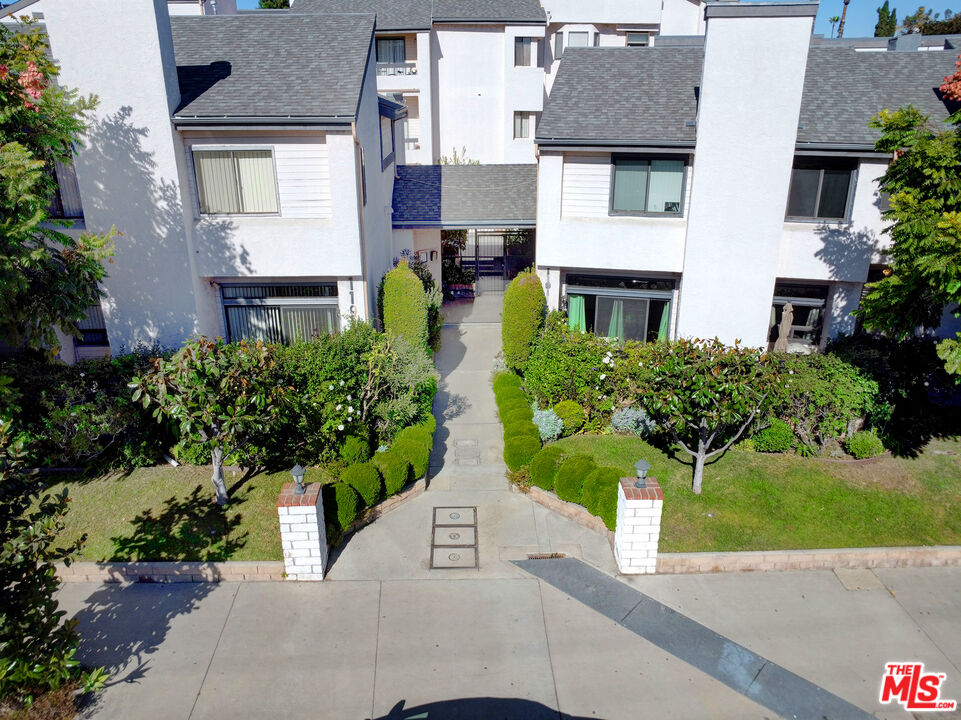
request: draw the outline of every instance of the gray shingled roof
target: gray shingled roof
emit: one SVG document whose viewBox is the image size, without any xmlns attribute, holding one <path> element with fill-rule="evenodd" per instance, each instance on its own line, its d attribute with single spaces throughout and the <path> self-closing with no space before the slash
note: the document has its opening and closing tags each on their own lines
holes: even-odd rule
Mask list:
<svg viewBox="0 0 961 720">
<path fill-rule="evenodd" d="M 432 0 L 295 0 L 291 5 L 291 11 L 297 13 L 367 13 L 376 15 L 376 31 L 429 30 L 431 26 L 431 12 Z"/>
<path fill-rule="evenodd" d="M 567 49 L 535 135 L 538 143 L 589 145 L 694 145 L 696 128 L 686 125 L 697 118 L 696 92 L 700 83 L 703 49 L 695 47 L 654 47 L 646 48 L 591 48 Z M 951 51 L 899 52 L 857 52 L 850 48 L 815 45 L 809 50 L 797 143 L 815 145 L 873 147 L 877 132 L 866 125 L 877 110 L 911 104 L 941 121 L 949 112 L 935 91 L 945 76 L 953 71 L 956 55 Z"/>
<path fill-rule="evenodd" d="M 538 140 L 588 141 L 595 144 L 694 144 L 696 130 L 684 123 L 695 120 L 697 113 L 695 90 L 700 81 L 703 50 L 695 47 L 665 48 L 570 48 L 566 49 L 536 132 Z"/>
<path fill-rule="evenodd" d="M 175 118 L 236 119 L 266 118 L 279 120 L 301 118 L 352 120 L 356 114 L 373 35 L 374 17 L 370 15 L 326 15 L 283 13 L 222 16 L 171 17 L 171 26 L 182 101 L 175 113 Z"/>
<path fill-rule="evenodd" d="M 431 227 L 503 227 L 534 226 L 536 218 L 536 164 L 523 165 L 431 165 L 427 166 L 405 165 L 398 166 L 393 195 L 393 226 L 400 228 Z"/>
<path fill-rule="evenodd" d="M 522 23 L 546 23 L 546 13 L 538 0 L 433 0 L 433 21 L 437 23 L 486 21 L 491 22 Z"/>
<path fill-rule="evenodd" d="M 891 109 L 910 104 L 937 120 L 944 120 L 949 113 L 936 91 L 945 77 L 955 69 L 956 53 L 940 51 L 906 52 L 864 52 L 826 47 L 811 48 L 809 55 L 799 124 L 798 143 L 825 145 L 858 145 L 873 146 L 879 132 L 866 125 L 880 109 Z"/>
</svg>

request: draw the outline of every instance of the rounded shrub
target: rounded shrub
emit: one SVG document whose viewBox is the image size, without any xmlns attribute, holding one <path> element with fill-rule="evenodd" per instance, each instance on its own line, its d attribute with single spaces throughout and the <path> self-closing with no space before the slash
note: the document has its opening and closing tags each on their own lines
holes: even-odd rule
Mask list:
<svg viewBox="0 0 961 720">
<path fill-rule="evenodd" d="M 553 409 L 563 423 L 563 428 L 562 432 L 563 436 L 567 436 L 576 433 L 584 424 L 586 420 L 586 415 L 582 407 L 573 401 L 567 400 L 563 400 L 554 405 Z"/>
<path fill-rule="evenodd" d="M 432 447 L 433 434 L 427 425 L 423 424 L 418 424 L 407 427 L 398 432 L 394 440 L 395 443 L 401 442 L 402 443 L 410 442 L 427 446 L 428 450 Z"/>
<path fill-rule="evenodd" d="M 540 433 L 536 426 L 528 419 L 523 421 L 515 422 L 504 426 L 503 436 L 505 439 L 513 437 L 531 437 L 536 439 L 540 444 Z"/>
<path fill-rule="evenodd" d="M 357 492 L 349 485 L 343 482 L 337 482 L 324 486 L 322 490 L 326 524 L 340 531 L 344 531 L 353 523 L 357 516 L 359 499 Z"/>
<path fill-rule="evenodd" d="M 432 435 L 436 432 L 437 426 L 437 421 L 433 414 L 427 414 L 424 420 L 418 423 L 418 426 L 426 428 L 428 432 Z"/>
<path fill-rule="evenodd" d="M 386 273 L 383 282 L 383 318 L 385 331 L 391 335 L 404 338 L 410 343 L 418 347 L 426 347 L 428 342 L 428 314 L 427 301 L 422 282 L 410 268 L 406 261 L 400 261 L 397 266 Z"/>
<path fill-rule="evenodd" d="M 418 440 L 414 437 L 410 436 L 409 437 L 396 439 L 391 446 L 390 450 L 408 462 L 412 469 L 413 477 L 418 479 L 426 475 L 429 465 L 429 461 L 431 450 L 431 446 Z"/>
<path fill-rule="evenodd" d="M 365 438 L 355 435 L 346 437 L 339 451 L 339 459 L 346 465 L 351 465 L 369 460 L 371 455 L 369 441 Z"/>
<path fill-rule="evenodd" d="M 530 407 L 526 406 L 522 408 L 511 409 L 509 413 L 504 416 L 503 423 L 506 427 L 506 425 L 518 422 L 533 422 L 534 414 Z"/>
<path fill-rule="evenodd" d="M 614 530 L 616 523 L 618 488 L 621 473 L 617 468 L 609 467 L 598 467 L 585 478 L 582 490 L 582 503 L 590 513 L 601 518 L 608 529 Z"/>
<path fill-rule="evenodd" d="M 857 459 L 863 459 L 877 456 L 883 453 L 885 449 L 881 440 L 873 431 L 860 431 L 855 433 L 845 441 L 845 448 L 847 452 Z"/>
<path fill-rule="evenodd" d="M 502 319 L 502 344 L 505 362 L 508 367 L 520 371 L 525 369 L 534 343 L 544 322 L 546 307 L 546 299 L 540 279 L 534 271 L 530 269 L 519 273 L 505 291 Z"/>
<path fill-rule="evenodd" d="M 497 375 L 494 379 L 492 384 L 495 395 L 496 395 L 507 389 L 521 389 L 521 378 L 517 374 L 504 372 Z"/>
<path fill-rule="evenodd" d="M 528 404 L 527 396 L 519 389 L 510 388 L 500 393 L 495 396 L 495 403 L 499 409 L 504 405 L 516 403 L 521 403 Z"/>
<path fill-rule="evenodd" d="M 368 507 L 373 506 L 381 499 L 382 493 L 381 479 L 376 466 L 369 462 L 363 462 L 348 466 L 341 474 L 340 480 L 354 488 Z"/>
<path fill-rule="evenodd" d="M 597 467 L 589 455 L 573 455 L 562 462 L 558 469 L 554 485 L 555 493 L 563 500 L 575 503 L 582 503 L 582 490 L 585 479 Z"/>
<path fill-rule="evenodd" d="M 530 465 L 530 479 L 532 484 L 544 490 L 553 490 L 558 468 L 564 456 L 562 450 L 556 446 L 548 446 L 541 449 L 532 459 Z"/>
<path fill-rule="evenodd" d="M 533 414 L 526 399 L 519 399 L 503 404 L 498 407 L 498 416 L 504 421 L 508 417 L 516 412 L 528 413 L 530 417 L 528 419 L 533 419 Z"/>
<path fill-rule="evenodd" d="M 528 435 L 522 435 L 509 437 L 505 440 L 504 455 L 505 462 L 510 470 L 515 471 L 527 466 L 540 449 L 541 445 L 539 438 Z"/>
<path fill-rule="evenodd" d="M 380 453 L 376 453 L 371 461 L 378 470 L 383 481 L 386 496 L 390 497 L 400 491 L 407 483 L 410 476 L 410 464 L 407 459 L 392 451 L 387 451 Z"/>
<path fill-rule="evenodd" d="M 778 418 L 771 419 L 770 425 L 753 436 L 753 449 L 759 452 L 776 453 L 784 453 L 791 449 L 795 441 L 794 432 L 788 423 Z"/>
</svg>

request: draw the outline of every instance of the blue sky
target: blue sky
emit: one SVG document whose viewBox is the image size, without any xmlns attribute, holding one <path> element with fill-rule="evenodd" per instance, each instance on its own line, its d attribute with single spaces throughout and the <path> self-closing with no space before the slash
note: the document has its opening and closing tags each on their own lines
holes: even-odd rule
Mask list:
<svg viewBox="0 0 961 720">
<path fill-rule="evenodd" d="M 877 16 L 877 8 L 884 0 L 851 0 L 846 17 L 845 36 L 850 37 L 873 37 Z M 830 37 L 831 27 L 828 18 L 841 15 L 843 7 L 843 0 L 822 0 L 815 25 L 815 33 Z M 922 2 L 914 0 L 905 5 L 902 0 L 889 1 L 897 10 L 899 20 L 905 15 L 914 13 Z M 258 4 L 258 0 L 238 0 L 238 8 L 255 8 Z M 942 5 L 936 4 L 932 6 L 934 12 L 942 12 L 948 7 L 958 13 L 958 6 Z M 939 0 L 929 0 L 937 4 Z"/>
</svg>

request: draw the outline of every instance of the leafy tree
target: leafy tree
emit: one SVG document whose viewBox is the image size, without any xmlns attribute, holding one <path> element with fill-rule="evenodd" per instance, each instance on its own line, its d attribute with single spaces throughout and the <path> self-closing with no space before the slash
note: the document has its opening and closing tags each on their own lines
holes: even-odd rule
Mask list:
<svg viewBox="0 0 961 720">
<path fill-rule="evenodd" d="M 442 165 L 479 165 L 481 161 L 471 159 L 467 154 L 466 146 L 462 146 L 460 154 L 454 146 L 452 149 L 452 155 L 448 156 L 442 155 L 437 162 Z"/>
<path fill-rule="evenodd" d="M 289 0 L 259 0 L 259 9 L 284 9 L 289 8 Z"/>
<path fill-rule="evenodd" d="M 831 35 L 833 38 L 835 25 L 839 22 L 840 18 L 839 16 L 833 16 L 828 19 L 831 24 Z"/>
<path fill-rule="evenodd" d="M 934 328 L 939 325 L 944 308 L 961 304 L 961 115 L 951 116 L 949 129 L 938 128 L 913 106 L 892 111 L 883 110 L 870 123 L 882 132 L 875 145 L 878 151 L 894 155 L 894 160 L 880 180 L 880 190 L 890 196 L 890 207 L 882 216 L 891 223 L 886 230 L 892 241 L 886 256 L 889 267 L 883 279 L 868 285 L 869 291 L 857 313 L 868 329 L 883 331 L 901 340 L 913 335 L 919 327 Z M 938 351 L 949 373 L 961 374 L 961 342 L 948 340 L 939 344 Z M 941 89 L 950 99 L 961 99 L 961 74 L 960 70 L 946 79 Z"/>
<path fill-rule="evenodd" d="M 0 598 L 0 696 L 28 706 L 37 693 L 55 690 L 68 683 L 80 681 L 86 691 L 101 687 L 106 677 L 101 668 L 84 674 L 75 655 L 79 640 L 73 620 L 66 621 L 55 596 L 60 586 L 54 564 L 61 561 L 68 565 L 84 538 L 66 545 L 56 540 L 64 527 L 68 500 L 66 488 L 57 494 L 46 493 L 39 482 L 23 472 L 22 461 L 24 450 L 22 438 L 14 436 L 10 418 L 0 417 Z"/>
<path fill-rule="evenodd" d="M 891 37 L 896 34 L 897 28 L 897 14 L 896 9 L 890 11 L 888 0 L 885 0 L 882 6 L 877 9 L 878 17 L 878 21 L 875 28 L 874 37 Z"/>
<path fill-rule="evenodd" d="M 920 32 L 923 27 L 939 16 L 939 14 L 932 18 L 931 11 L 923 6 L 920 6 L 917 11 L 913 14 L 905 16 L 902 22 L 902 28 L 901 32 L 904 34 L 910 34 L 916 32 Z"/>
<path fill-rule="evenodd" d="M 225 504 L 228 498 L 222 470 L 224 456 L 236 455 L 249 463 L 258 449 L 248 441 L 257 436 L 261 436 L 276 424 L 287 400 L 286 388 L 279 385 L 274 348 L 259 341 L 253 344 L 243 340 L 232 345 L 202 337 L 187 344 L 168 359 L 154 358 L 152 371 L 132 380 L 133 399 L 141 401 L 145 408 L 156 404 L 153 414 L 158 420 L 168 418 L 176 422 L 182 435 L 198 439 L 210 449 L 213 468 L 212 479 L 218 504 Z"/>
<path fill-rule="evenodd" d="M 15 26 L 0 25 L 0 288 L 0 341 L 14 346 L 57 347 L 55 325 L 67 333 L 78 334 L 77 322 L 82 319 L 88 306 L 99 302 L 98 282 L 106 274 L 101 261 L 110 254 L 113 232 L 103 235 L 84 233 L 76 240 L 58 229 L 71 225 L 70 221 L 50 220 L 49 207 L 56 191 L 55 162 L 70 163 L 72 144 L 79 143 L 84 130 L 86 113 L 95 106 L 96 97 L 83 98 L 56 83 L 57 67 L 49 58 L 46 36 L 34 22 L 22 20 Z"/>
<path fill-rule="evenodd" d="M 694 458 L 693 493 L 701 494 L 704 465 L 707 460 L 724 452 L 747 432 L 769 405 L 778 377 L 773 357 L 758 350 L 726 346 L 717 339 L 710 341 L 684 339 L 674 342 L 651 343 L 646 381 L 641 384 L 641 399 L 649 412 L 680 448 Z"/>
<path fill-rule="evenodd" d="M 921 33 L 926 35 L 955 34 L 961 33 L 961 14 L 956 15 L 950 10 L 945 10 L 943 16 L 943 20 L 935 20 L 924 23 L 920 28 Z"/>
</svg>

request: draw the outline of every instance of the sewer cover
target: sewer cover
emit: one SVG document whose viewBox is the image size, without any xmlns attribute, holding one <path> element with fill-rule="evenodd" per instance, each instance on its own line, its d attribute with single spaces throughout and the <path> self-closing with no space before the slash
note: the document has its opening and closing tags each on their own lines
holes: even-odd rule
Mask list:
<svg viewBox="0 0 961 720">
<path fill-rule="evenodd" d="M 472 546 L 476 545 L 476 533 L 474 527 L 435 527 L 433 533 L 433 544 L 435 547 L 440 546 Z"/>
<path fill-rule="evenodd" d="M 455 448 L 455 454 L 454 452 L 456 458 L 474 458 L 479 457 L 479 450 L 475 447 L 469 447 L 467 448 Z"/>
<path fill-rule="evenodd" d="M 460 466 L 480 466 L 480 457 L 472 457 L 470 458 L 456 458 L 454 463 Z"/>
<path fill-rule="evenodd" d="M 473 507 L 434 507 L 434 525 L 439 526 L 449 525 L 462 526 L 466 525 L 471 526 L 476 525 L 476 509 Z"/>
<path fill-rule="evenodd" d="M 468 548 L 454 548 L 437 547 L 432 549 L 432 568 L 470 568 L 472 569 L 477 567 L 477 558 L 476 549 L 472 547 Z"/>
<path fill-rule="evenodd" d="M 462 447 L 477 447 L 478 443 L 477 439 L 459 439 L 454 441 L 454 446 L 459 448 Z"/>
</svg>

